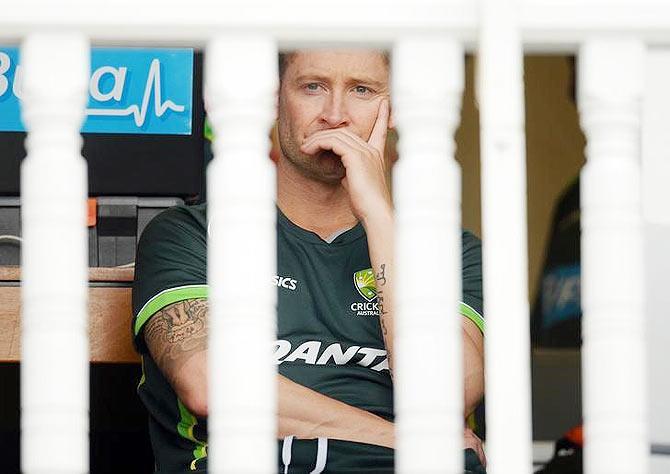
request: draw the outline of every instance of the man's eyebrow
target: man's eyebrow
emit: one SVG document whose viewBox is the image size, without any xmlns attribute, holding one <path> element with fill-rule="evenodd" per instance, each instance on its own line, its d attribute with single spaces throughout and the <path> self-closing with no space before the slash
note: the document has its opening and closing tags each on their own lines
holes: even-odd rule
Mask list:
<svg viewBox="0 0 670 474">
<path fill-rule="evenodd" d="M 387 87 L 386 83 L 368 76 L 362 75 L 358 76 L 353 76 L 347 79 L 347 85 L 366 84 L 378 89 L 381 89 Z M 327 83 L 331 82 L 332 79 L 326 76 L 316 73 L 308 73 L 299 75 L 295 79 L 296 84 L 306 81 L 314 81 Z"/>
<path fill-rule="evenodd" d="M 378 89 L 387 87 L 387 84 L 384 82 L 373 78 L 369 76 L 362 75 L 360 76 L 355 76 L 348 79 L 347 83 L 351 85 L 360 84 L 365 84 L 370 85 Z"/>
<path fill-rule="evenodd" d="M 296 77 L 295 80 L 296 83 L 307 81 L 329 82 L 331 80 L 325 76 L 315 73 L 306 73 L 308 74 L 303 74 Z"/>
</svg>

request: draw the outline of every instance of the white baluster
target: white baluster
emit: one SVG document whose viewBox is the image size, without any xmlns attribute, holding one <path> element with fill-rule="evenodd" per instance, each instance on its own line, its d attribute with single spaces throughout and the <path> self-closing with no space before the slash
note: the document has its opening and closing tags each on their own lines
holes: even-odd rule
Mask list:
<svg viewBox="0 0 670 474">
<path fill-rule="evenodd" d="M 27 156 L 21 168 L 21 197 L 24 241 L 22 251 L 22 348 L 21 383 L 22 471 L 27 474 L 76 473 L 88 472 L 89 347 L 87 329 L 87 243 L 86 224 L 87 168 L 80 152 L 82 141 L 79 133 L 86 103 L 90 56 L 88 39 L 77 34 L 32 34 L 22 44 L 23 88 L 22 116 L 29 132 L 26 142 Z"/>
<path fill-rule="evenodd" d="M 394 172 L 394 187 L 396 210 L 396 290 L 395 322 L 396 330 L 395 389 L 397 473 L 462 473 L 463 390 L 461 324 L 458 308 L 461 297 L 461 249 L 460 206 L 461 192 L 460 169 L 454 158 L 455 151 L 454 132 L 460 120 L 461 97 L 464 85 L 464 52 L 460 45 L 446 37 L 400 38 L 393 51 L 393 112 L 400 133 L 399 151 L 401 158 Z"/>
<path fill-rule="evenodd" d="M 670 294 L 667 290 L 667 276 L 670 272 L 670 178 L 670 136 L 667 132 L 670 121 L 670 48 L 654 48 L 647 51 L 641 144 L 641 183 L 644 242 L 645 290 L 644 294 L 647 332 L 647 347 L 649 412 L 654 414 L 649 420 L 649 440 L 657 454 L 650 459 L 650 473 L 670 473 L 670 456 L 659 454 L 663 449 L 667 450 L 670 445 L 670 407 L 667 402 L 670 398 L 670 358 L 667 353 L 670 346 L 670 318 L 657 317 L 665 313 L 670 306 Z"/>
<path fill-rule="evenodd" d="M 580 121 L 587 138 L 586 156 L 587 162 L 581 174 L 582 278 L 583 397 L 585 437 L 585 472 L 592 474 L 632 474 L 648 472 L 649 451 L 647 430 L 646 351 L 644 317 L 640 173 L 640 132 L 641 106 L 644 82 L 645 48 L 640 41 L 630 39 L 603 39 L 586 42 L 579 52 L 579 95 Z"/>
<path fill-rule="evenodd" d="M 274 115 L 275 94 L 278 80 L 276 42 L 263 36 L 223 35 L 211 40 L 206 51 L 206 101 L 215 136 L 214 159 L 208 169 L 208 209 L 211 232 L 208 248 L 211 327 L 209 351 L 209 407 L 210 473 L 269 473 L 276 469 L 276 367 L 272 362 L 272 343 L 276 338 L 276 287 L 270 284 L 270 277 L 276 273 L 276 209 L 274 203 L 276 188 L 274 167 L 269 158 L 269 132 Z"/>
<path fill-rule="evenodd" d="M 523 48 L 515 16 L 517 2 L 508 0 L 487 0 L 482 3 L 477 93 L 480 106 L 484 293 L 484 313 L 487 324 L 485 343 L 487 454 L 489 474 L 529 474 L 532 468 L 531 435 L 529 314 L 528 303 L 526 186 L 523 73 Z"/>
</svg>

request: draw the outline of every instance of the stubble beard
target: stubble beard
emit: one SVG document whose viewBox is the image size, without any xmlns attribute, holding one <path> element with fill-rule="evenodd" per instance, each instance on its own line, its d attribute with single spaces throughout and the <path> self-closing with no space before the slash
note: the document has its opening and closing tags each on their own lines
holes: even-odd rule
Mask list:
<svg viewBox="0 0 670 474">
<path fill-rule="evenodd" d="M 308 155 L 300 152 L 300 146 L 280 125 L 279 130 L 279 143 L 282 155 L 288 160 L 299 173 L 308 178 L 329 185 L 339 185 L 345 176 L 345 168 L 341 161 L 341 157 L 330 151 L 324 150 L 314 155 Z"/>
</svg>

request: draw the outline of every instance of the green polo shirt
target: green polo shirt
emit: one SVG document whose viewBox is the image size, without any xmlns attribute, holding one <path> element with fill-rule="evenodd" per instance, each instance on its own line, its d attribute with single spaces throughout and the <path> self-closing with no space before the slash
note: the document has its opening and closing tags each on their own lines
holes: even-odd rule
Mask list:
<svg viewBox="0 0 670 474">
<path fill-rule="evenodd" d="M 265 281 L 278 287 L 278 329 L 274 355 L 280 373 L 298 383 L 335 399 L 378 415 L 388 420 L 393 421 L 393 388 L 379 322 L 377 300 L 365 231 L 359 224 L 328 242 L 294 224 L 278 211 L 277 222 L 277 275 L 267 275 Z M 133 332 L 137 349 L 142 354 L 144 374 L 137 390 L 150 415 L 150 429 L 158 474 L 205 472 L 207 463 L 207 421 L 193 416 L 179 400 L 146 349 L 142 329 L 151 316 L 167 305 L 186 299 L 207 297 L 207 226 L 206 205 L 171 208 L 155 218 L 144 231 L 138 246 L 133 294 Z M 393 450 L 373 445 L 328 439 L 302 440 L 289 437 L 278 440 L 278 473 L 393 473 Z M 462 232 L 462 271 L 463 295 L 459 310 L 483 331 L 480 242 L 471 233 Z"/>
</svg>

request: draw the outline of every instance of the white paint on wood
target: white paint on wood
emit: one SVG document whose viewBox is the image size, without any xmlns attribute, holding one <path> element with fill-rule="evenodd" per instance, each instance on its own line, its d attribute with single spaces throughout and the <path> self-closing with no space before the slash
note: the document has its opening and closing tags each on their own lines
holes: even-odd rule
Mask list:
<svg viewBox="0 0 670 474">
<path fill-rule="evenodd" d="M 15 41 L 37 28 L 74 28 L 89 35 L 96 44 L 117 45 L 151 44 L 204 46 L 209 38 L 221 31 L 261 31 L 276 38 L 282 47 L 294 47 L 311 43 L 332 44 L 337 41 L 364 44 L 379 42 L 389 45 L 399 35 L 449 32 L 470 51 L 476 51 L 480 18 L 478 11 L 481 2 L 473 0 L 423 0 L 401 1 L 375 0 L 339 0 L 337 8 L 323 9 L 304 4 L 302 0 L 287 0 L 280 2 L 265 0 L 228 1 L 208 0 L 192 0 L 188 3 L 175 0 L 64 0 L 57 2 L 45 0 L 21 0 L 3 11 L 0 39 Z M 559 52 L 575 53 L 581 43 L 596 33 L 607 34 L 618 32 L 636 36 L 649 44 L 657 45 L 670 44 L 670 4 L 663 0 L 518 0 L 518 24 L 526 47 L 536 52 Z"/>
<path fill-rule="evenodd" d="M 276 338 L 276 287 L 265 283 L 276 271 L 276 210 L 275 205 L 276 187 L 274 166 L 268 157 L 270 148 L 269 131 L 275 115 L 275 94 L 278 80 L 276 43 L 268 37 L 249 35 L 219 35 L 211 41 L 206 50 L 206 100 L 208 115 L 215 133 L 214 158 L 208 168 L 208 218 L 211 224 L 208 248 L 208 272 L 210 312 L 209 377 L 209 468 L 211 473 L 268 473 L 277 469 L 276 368 L 272 359 L 272 344 Z"/>
<path fill-rule="evenodd" d="M 645 98 L 642 121 L 642 197 L 643 215 L 646 222 L 654 224 L 670 225 L 670 157 L 670 86 L 670 48 L 658 48 L 647 51 L 646 67 L 649 73 L 645 75 Z"/>
<path fill-rule="evenodd" d="M 463 396 L 461 322 L 458 311 L 461 289 L 460 169 L 454 158 L 455 146 L 453 135 L 460 120 L 461 99 L 464 85 L 464 52 L 459 44 L 446 37 L 400 37 L 393 51 L 393 112 L 400 136 L 399 149 L 400 159 L 393 174 L 396 209 L 396 260 L 395 309 L 396 357 L 395 361 L 396 463 L 397 472 L 410 474 L 439 472 L 462 473 Z"/>
<path fill-rule="evenodd" d="M 83 119 L 87 95 L 90 49 L 86 38 L 78 34 L 56 33 L 36 33 L 27 37 L 21 47 L 24 80 L 22 118 L 29 132 L 26 142 L 27 156 L 21 167 L 21 191 L 23 232 L 22 269 L 21 465 L 25 474 L 69 473 L 76 474 L 88 472 L 89 388 L 87 315 L 87 237 L 86 228 L 87 168 L 80 151 L 82 142 L 79 132 Z"/>
<path fill-rule="evenodd" d="M 580 52 L 578 76 L 580 121 L 587 139 L 586 155 L 587 161 L 581 175 L 582 338 L 583 400 L 585 447 L 585 472 L 589 474 L 641 474 L 649 472 L 649 445 L 647 437 L 646 341 L 645 336 L 640 170 L 640 126 L 645 64 L 645 47 L 641 41 L 626 38 L 592 39 L 583 45 Z"/>
<path fill-rule="evenodd" d="M 645 278 L 646 284 L 644 297 L 648 343 L 647 348 L 649 383 L 649 413 L 654 414 L 649 418 L 650 442 L 670 445 L 670 377 L 670 358 L 667 353 L 670 346 L 670 318 L 664 316 L 670 307 L 670 294 L 667 290 L 667 277 L 670 273 L 670 135 L 670 54 L 670 48 L 648 49 L 646 61 L 645 87 L 642 120 L 642 153 L 641 182 L 644 229 Z"/>
<path fill-rule="evenodd" d="M 513 0 L 486 0 L 481 3 L 482 7 L 477 95 L 480 107 L 484 300 L 484 311 L 487 324 L 485 343 L 487 458 L 489 464 L 487 470 L 491 474 L 530 474 L 532 466 L 531 436 L 529 311 L 528 302 L 525 125 L 523 75 L 523 50 L 517 17 L 517 2 Z"/>
</svg>

